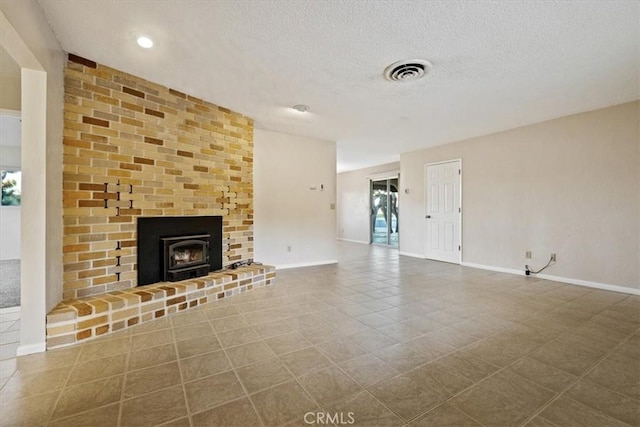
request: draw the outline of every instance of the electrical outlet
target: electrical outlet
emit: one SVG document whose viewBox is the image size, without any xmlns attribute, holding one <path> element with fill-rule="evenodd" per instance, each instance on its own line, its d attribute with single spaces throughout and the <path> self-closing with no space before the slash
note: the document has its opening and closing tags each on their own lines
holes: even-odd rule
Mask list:
<svg viewBox="0 0 640 427">
<path fill-rule="evenodd" d="M 551 260 L 552 262 L 556 262 L 556 255 L 557 254 L 553 253 L 551 255 Z"/>
<path fill-rule="evenodd" d="M 525 256 L 526 259 L 531 259 L 532 257 L 532 252 L 530 251 L 526 251 Z"/>
<path fill-rule="evenodd" d="M 287 252 L 291 252 L 292 248 L 289 244 L 287 247 Z"/>
</svg>

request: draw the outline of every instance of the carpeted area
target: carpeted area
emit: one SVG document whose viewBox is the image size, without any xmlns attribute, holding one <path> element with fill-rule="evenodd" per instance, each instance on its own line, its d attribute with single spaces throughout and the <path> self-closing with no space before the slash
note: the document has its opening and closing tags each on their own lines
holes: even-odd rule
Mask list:
<svg viewBox="0 0 640 427">
<path fill-rule="evenodd" d="M 18 306 L 20 305 L 20 260 L 0 260 L 0 309 L 3 308 Z"/>
</svg>

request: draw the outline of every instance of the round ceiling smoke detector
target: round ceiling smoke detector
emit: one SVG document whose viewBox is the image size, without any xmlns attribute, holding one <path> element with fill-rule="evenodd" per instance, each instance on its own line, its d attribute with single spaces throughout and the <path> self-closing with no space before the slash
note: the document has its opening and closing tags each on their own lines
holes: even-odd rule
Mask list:
<svg viewBox="0 0 640 427">
<path fill-rule="evenodd" d="M 410 59 L 408 60 L 398 61 L 386 67 L 383 74 L 387 80 L 397 82 L 407 82 L 417 80 L 425 76 L 431 69 L 432 65 L 429 61 L 417 59 Z"/>
</svg>

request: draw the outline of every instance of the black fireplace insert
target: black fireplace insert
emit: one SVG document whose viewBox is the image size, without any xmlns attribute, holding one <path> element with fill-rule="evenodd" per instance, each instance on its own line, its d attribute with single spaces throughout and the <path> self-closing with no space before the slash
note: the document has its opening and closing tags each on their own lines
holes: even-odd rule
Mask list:
<svg viewBox="0 0 640 427">
<path fill-rule="evenodd" d="M 188 216 L 186 217 L 140 217 L 137 224 L 138 240 L 137 252 L 138 258 L 138 286 L 165 281 L 177 281 L 202 276 L 214 271 L 222 269 L 222 216 Z"/>
</svg>

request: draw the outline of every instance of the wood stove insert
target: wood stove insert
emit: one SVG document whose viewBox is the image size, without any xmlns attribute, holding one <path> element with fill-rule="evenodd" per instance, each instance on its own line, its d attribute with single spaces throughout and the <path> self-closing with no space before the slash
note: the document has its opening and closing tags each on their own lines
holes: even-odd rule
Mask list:
<svg viewBox="0 0 640 427">
<path fill-rule="evenodd" d="M 156 283 L 163 281 L 178 281 L 204 275 L 222 269 L 222 216 L 183 216 L 181 217 L 138 217 L 137 222 L 137 254 L 138 286 Z"/>
</svg>

